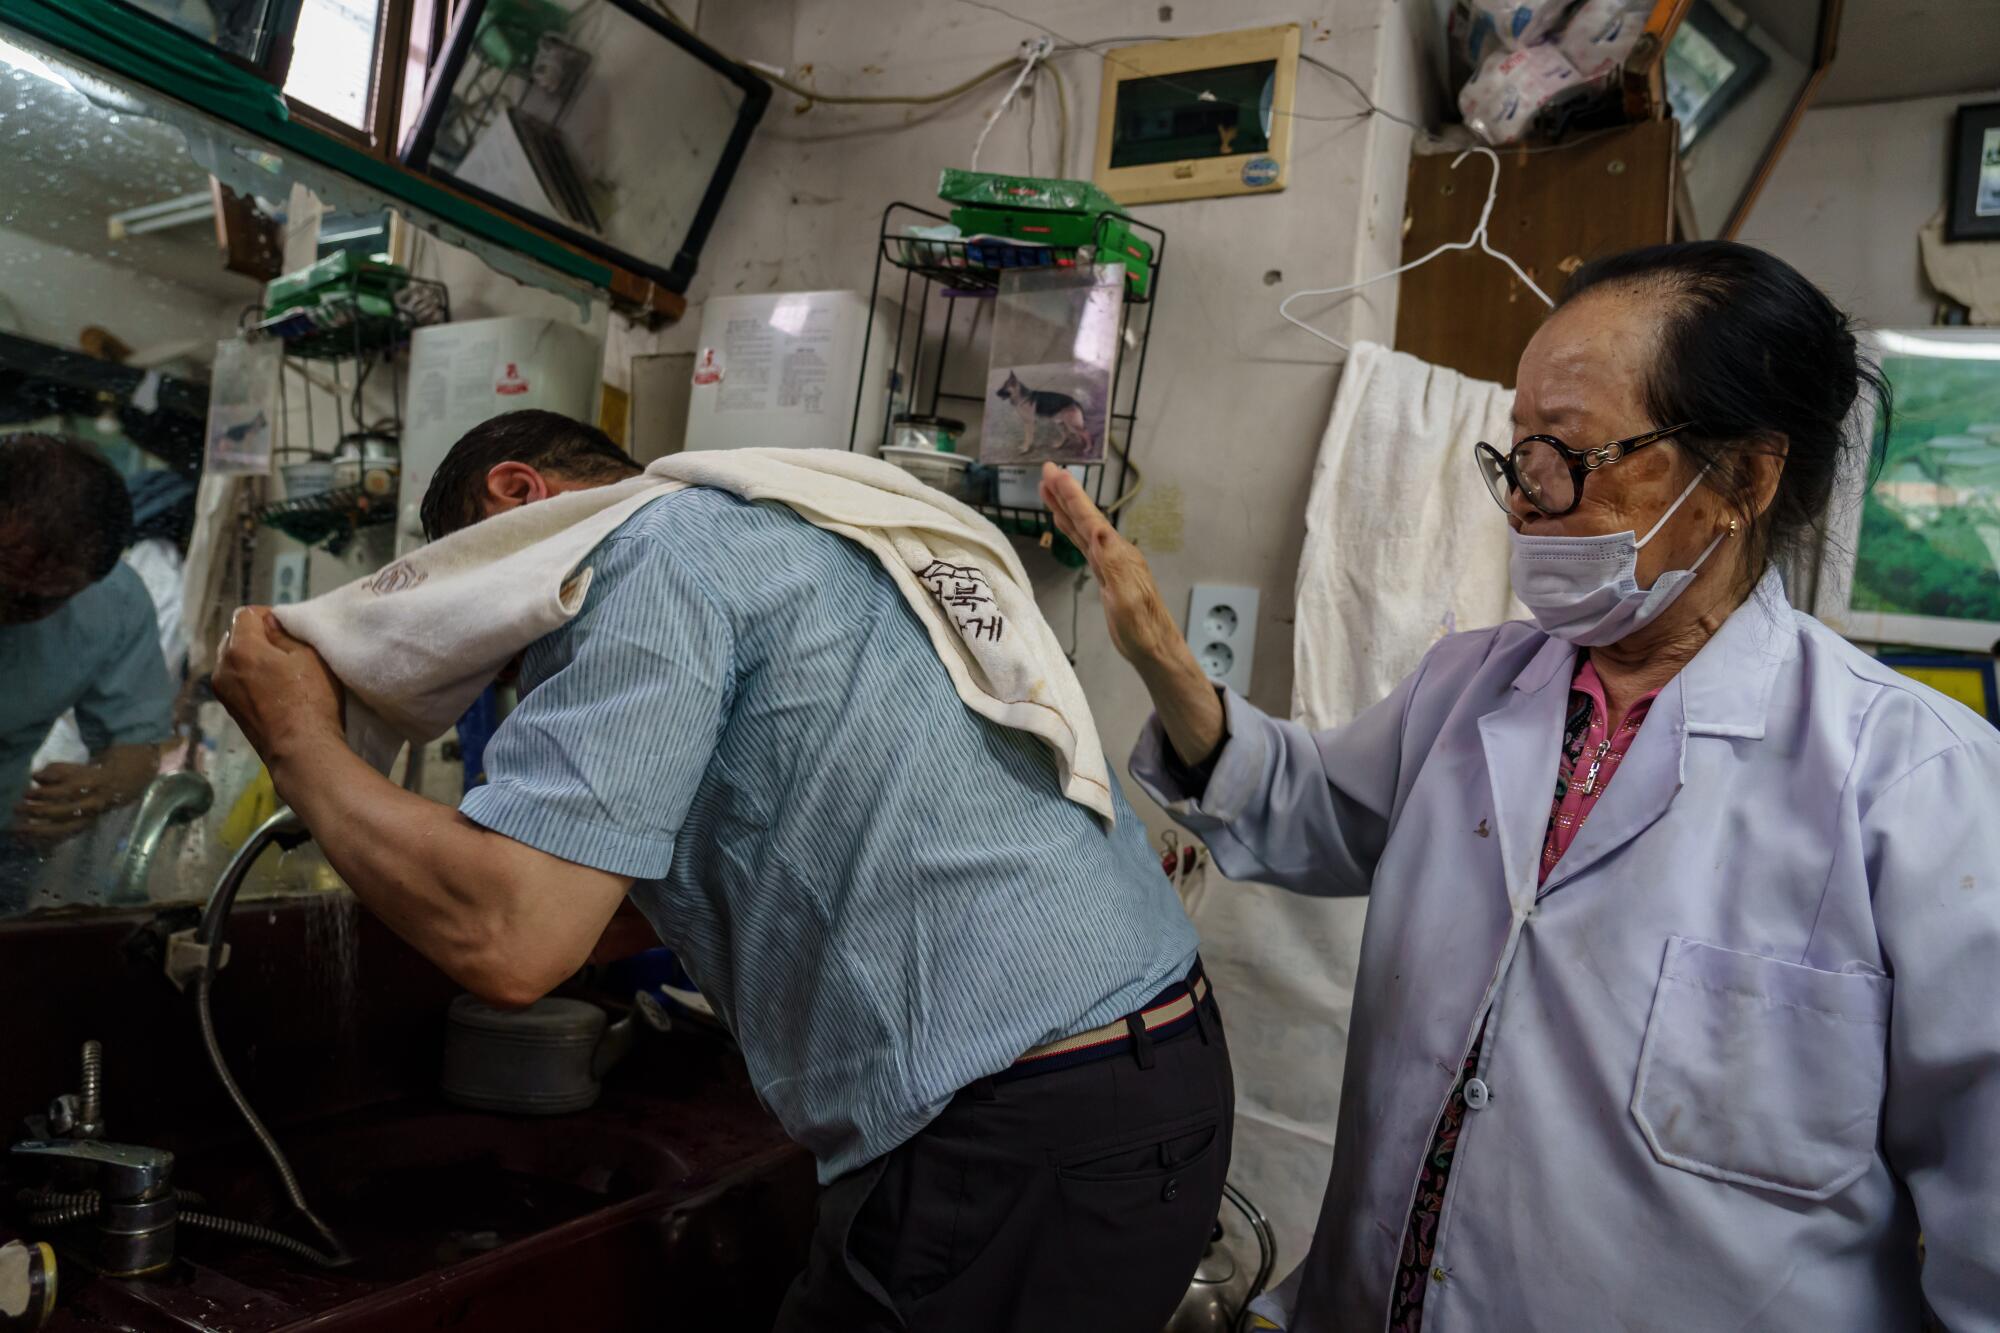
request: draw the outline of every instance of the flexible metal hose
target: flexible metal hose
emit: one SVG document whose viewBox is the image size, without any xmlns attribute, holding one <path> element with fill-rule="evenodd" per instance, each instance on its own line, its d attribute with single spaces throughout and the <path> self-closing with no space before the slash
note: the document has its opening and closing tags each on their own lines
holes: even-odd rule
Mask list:
<svg viewBox="0 0 2000 1333">
<path fill-rule="evenodd" d="M 324 1267 L 338 1267 L 349 1262 L 348 1255 L 336 1245 L 334 1254 L 323 1253 L 310 1245 L 269 1227 L 199 1212 L 181 1212 L 178 1218 L 179 1224 L 213 1232 L 236 1239 L 263 1244 L 289 1252 Z"/>
<path fill-rule="evenodd" d="M 102 1047 L 99 1041 L 92 1039 L 84 1042 L 82 1048 L 82 1069 L 78 1113 L 79 1127 L 92 1136 L 102 1135 Z"/>
<path fill-rule="evenodd" d="M 328 1255 L 271 1227 L 184 1209 L 178 1213 L 177 1222 L 192 1227 L 211 1231 L 233 1238 L 267 1245 L 301 1256 L 323 1267 L 337 1267 L 349 1261 L 343 1250 Z M 56 1228 L 92 1219 L 101 1212 L 101 1197 L 98 1191 L 20 1190 L 16 1199 L 31 1210 L 31 1221 L 37 1228 Z M 199 1204 L 203 1197 L 192 1191 L 175 1190 L 174 1195 L 180 1204 Z"/>
<path fill-rule="evenodd" d="M 63 1207 L 30 1213 L 31 1223 L 38 1228 L 56 1228 L 87 1220 L 96 1216 L 99 1210 L 94 1204 L 86 1208 L 81 1206 Z"/>
<path fill-rule="evenodd" d="M 82 1209 L 86 1216 L 96 1213 L 101 1206 L 101 1197 L 97 1191 L 21 1190 L 16 1196 L 19 1203 L 33 1211 L 50 1211 Z"/>
<path fill-rule="evenodd" d="M 195 999 L 199 1027 L 210 1062 L 225 1091 L 276 1170 L 289 1203 L 324 1240 L 333 1256 L 331 1260 L 276 1231 L 268 1233 L 284 1241 L 283 1248 L 302 1251 L 319 1263 L 345 1263 L 349 1256 L 335 1234 L 308 1206 L 296 1176 L 283 1151 L 248 1102 L 229 1069 L 216 1036 L 210 1003 L 213 967 L 204 969 L 197 977 Z M 209 1225 L 225 1219 L 208 1218 L 197 1225 Z M 182 1213 L 182 1221 L 206 1215 Z"/>
<path fill-rule="evenodd" d="M 72 1209 L 78 1209 L 78 1216 L 69 1221 L 79 1221 L 84 1217 L 94 1217 L 104 1205 L 104 1197 L 92 1189 L 23 1189 L 14 1193 L 14 1201 L 36 1213 L 67 1213 Z M 191 1189 L 175 1189 L 173 1203 L 185 1209 L 197 1209 L 209 1201 Z"/>
</svg>

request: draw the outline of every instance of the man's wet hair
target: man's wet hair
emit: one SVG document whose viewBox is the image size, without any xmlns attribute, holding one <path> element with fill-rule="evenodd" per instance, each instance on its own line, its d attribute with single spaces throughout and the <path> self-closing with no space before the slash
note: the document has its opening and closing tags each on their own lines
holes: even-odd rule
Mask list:
<svg viewBox="0 0 2000 1333">
<path fill-rule="evenodd" d="M 572 481 L 611 482 L 635 475 L 643 469 L 602 430 L 555 412 L 526 408 L 496 416 L 470 430 L 451 448 L 431 479 L 419 511 L 426 539 L 435 540 L 481 520 L 487 473 L 501 463 L 518 462 Z"/>
</svg>

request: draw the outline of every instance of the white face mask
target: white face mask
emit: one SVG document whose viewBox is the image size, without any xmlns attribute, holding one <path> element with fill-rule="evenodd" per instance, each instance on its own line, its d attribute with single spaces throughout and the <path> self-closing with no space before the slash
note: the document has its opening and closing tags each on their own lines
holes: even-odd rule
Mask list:
<svg viewBox="0 0 2000 1333">
<path fill-rule="evenodd" d="M 1631 531 L 1590 537 L 1526 534 L 1511 530 L 1510 574 L 1513 589 L 1544 633 L 1584 647 L 1615 643 L 1653 622 L 1686 588 L 1726 534 L 1718 534 L 1689 569 L 1663 572 L 1649 589 L 1639 589 L 1636 578 L 1637 552 L 1656 536 L 1704 479 L 1698 475 L 1643 539 Z"/>
</svg>

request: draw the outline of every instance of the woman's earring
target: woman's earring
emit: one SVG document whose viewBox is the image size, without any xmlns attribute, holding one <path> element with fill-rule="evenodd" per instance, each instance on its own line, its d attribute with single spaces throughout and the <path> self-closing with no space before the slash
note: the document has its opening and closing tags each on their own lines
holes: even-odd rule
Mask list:
<svg viewBox="0 0 2000 1333">
<path fill-rule="evenodd" d="M 1740 524 L 1738 519 L 1732 518 L 1730 522 L 1728 532 L 1729 536 L 1733 537 L 1738 534 Z"/>
</svg>

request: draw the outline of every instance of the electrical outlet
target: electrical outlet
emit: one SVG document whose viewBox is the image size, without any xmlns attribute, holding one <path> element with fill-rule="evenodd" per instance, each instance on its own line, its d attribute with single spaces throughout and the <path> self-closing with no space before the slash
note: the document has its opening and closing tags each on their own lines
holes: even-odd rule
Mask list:
<svg viewBox="0 0 2000 1333">
<path fill-rule="evenodd" d="M 1251 683 L 1259 592 L 1255 587 L 1197 584 L 1191 592 L 1186 637 L 1200 666 L 1209 678 L 1247 696 Z"/>
<path fill-rule="evenodd" d="M 272 559 L 272 574 L 271 605 L 280 605 L 298 602 L 305 599 L 309 552 L 303 548 L 279 552 Z"/>
</svg>

